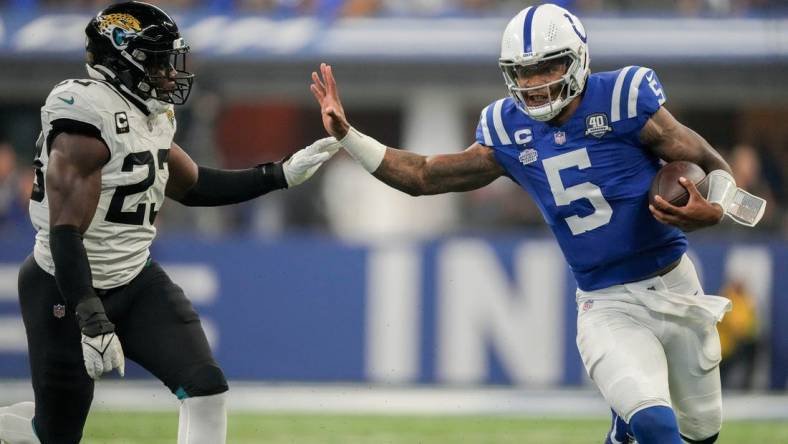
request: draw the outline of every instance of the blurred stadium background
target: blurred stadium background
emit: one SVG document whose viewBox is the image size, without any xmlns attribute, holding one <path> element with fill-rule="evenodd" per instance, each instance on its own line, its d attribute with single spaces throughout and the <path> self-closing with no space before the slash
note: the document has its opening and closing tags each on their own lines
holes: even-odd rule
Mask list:
<svg viewBox="0 0 788 444">
<path fill-rule="evenodd" d="M 575 348 L 574 283 L 531 198 L 504 178 L 476 192 L 415 199 L 384 187 L 341 152 L 307 184 L 239 206 L 193 210 L 171 202 L 157 220 L 160 235 L 152 250 L 198 307 L 218 358 L 231 382 L 231 442 L 321 442 L 600 442 L 608 409 L 587 379 Z M 351 123 L 390 146 L 404 146 L 425 154 L 464 149 L 472 140 L 480 108 L 506 93 L 497 65 L 499 37 L 509 17 L 533 2 L 505 0 L 151 0 L 173 13 L 192 49 L 191 68 L 198 76 L 189 104 L 178 110 L 179 132 L 175 139 L 201 164 L 237 168 L 278 159 L 323 136 L 318 109 L 308 90 L 309 74 L 323 61 L 333 63 Z M 721 326 L 726 416 L 731 421 L 772 419 L 782 421 L 720 442 L 788 442 L 788 146 L 788 4 L 783 0 L 558 0 L 585 20 L 595 72 L 633 64 L 654 67 L 667 90 L 667 107 L 726 156 L 741 186 L 769 200 L 766 216 L 755 230 L 729 224 L 691 234 L 692 252 L 707 291 L 733 298 L 735 307 Z M 16 265 L 30 252 L 33 233 L 27 215 L 34 141 L 40 129 L 39 108 L 51 87 L 64 78 L 83 77 L 83 29 L 92 14 L 106 5 L 105 1 L 0 0 L 0 405 L 30 398 L 24 332 L 16 299 Z M 174 410 L 175 402 L 164 387 L 133 366 L 122 384 L 112 378 L 100 383 L 87 435 L 89 442 L 131 442 L 120 425 L 148 434 L 138 442 L 174 442 L 175 415 L 147 415 L 143 412 Z M 432 415 L 471 415 L 475 421 L 435 422 L 453 430 L 502 415 L 524 419 L 487 424 L 499 433 L 469 432 L 442 441 L 418 424 Z M 300 414 L 412 415 L 411 420 L 346 428 L 347 416 L 333 422 Z M 518 427 L 549 423 L 548 418 L 565 420 L 543 435 L 517 435 Z M 280 417 L 281 436 L 263 435 L 261 429 L 276 429 Z M 103 436 L 97 424 L 118 424 Z M 392 431 L 382 436 L 363 432 L 367 429 Z M 310 438 L 295 429 L 317 429 Z M 248 437 L 235 424 L 250 424 Z"/>
</svg>

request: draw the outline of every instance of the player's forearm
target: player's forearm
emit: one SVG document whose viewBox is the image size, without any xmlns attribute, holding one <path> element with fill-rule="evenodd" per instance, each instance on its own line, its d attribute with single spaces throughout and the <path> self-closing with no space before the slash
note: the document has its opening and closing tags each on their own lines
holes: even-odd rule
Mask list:
<svg viewBox="0 0 788 444">
<path fill-rule="evenodd" d="M 413 196 L 437 194 L 473 190 L 488 184 L 503 173 L 499 165 L 494 161 L 492 151 L 477 144 L 460 153 L 444 154 L 427 157 L 410 152 L 386 147 L 376 140 L 352 128 L 340 142 L 347 152 L 370 173 L 383 182 L 390 186 Z"/>
<path fill-rule="evenodd" d="M 431 184 L 425 173 L 427 169 L 427 158 L 424 156 L 401 150 L 389 148 L 386 152 L 385 156 L 379 167 L 372 173 L 376 178 L 388 185 L 412 196 L 416 196 L 428 194 L 435 194 L 430 186 Z"/>
<path fill-rule="evenodd" d="M 188 206 L 218 206 L 234 204 L 250 200 L 277 189 L 287 188 L 287 183 L 283 172 L 281 163 L 270 163 L 243 170 L 226 170 L 214 169 L 200 166 L 196 182 L 183 196 L 175 197 L 177 201 Z"/>
<path fill-rule="evenodd" d="M 102 302 L 94 290 L 92 283 L 92 275 L 86 250 L 84 246 L 81 231 L 74 225 L 57 225 L 50 228 L 50 249 L 55 267 L 55 278 L 58 289 L 61 295 L 65 300 L 69 310 L 75 312 L 80 329 L 83 335 L 93 337 L 115 331 L 115 326 L 108 319 Z"/>
<path fill-rule="evenodd" d="M 405 151 L 389 148 L 383 161 L 378 169 L 374 171 L 373 175 L 380 180 L 389 185 L 413 196 L 428 195 L 466 191 L 476 189 L 489 183 L 497 176 L 486 171 L 475 162 L 473 158 L 464 157 L 456 154 L 442 154 L 428 157 Z"/>
<path fill-rule="evenodd" d="M 686 148 L 685 150 L 691 158 L 687 159 L 697 164 L 707 173 L 717 170 L 722 170 L 732 175 L 732 171 L 729 165 L 717 151 L 701 136 L 691 129 L 685 127 L 686 131 L 684 136 Z"/>
<path fill-rule="evenodd" d="M 392 148 L 388 148 L 382 161 L 378 167 L 372 174 L 379 180 L 393 188 L 397 189 L 412 196 L 431 195 L 444 193 L 452 191 L 460 191 L 460 189 L 452 189 L 454 183 L 451 172 L 445 168 L 436 167 L 434 159 L 425 156 L 402 150 Z"/>
<path fill-rule="evenodd" d="M 73 225 L 55 225 L 50 228 L 50 249 L 55 267 L 55 278 L 59 291 L 72 310 L 79 302 L 96 296 L 92 283 L 92 276 L 86 251 L 84 247 L 82 235 L 77 227 Z"/>
<path fill-rule="evenodd" d="M 424 174 L 426 163 L 426 157 L 406 151 L 388 148 L 377 140 L 362 133 L 349 126 L 345 134 L 339 141 L 345 150 L 365 169 L 381 181 L 390 186 L 413 196 L 425 194 L 427 190 L 425 185 Z"/>
</svg>

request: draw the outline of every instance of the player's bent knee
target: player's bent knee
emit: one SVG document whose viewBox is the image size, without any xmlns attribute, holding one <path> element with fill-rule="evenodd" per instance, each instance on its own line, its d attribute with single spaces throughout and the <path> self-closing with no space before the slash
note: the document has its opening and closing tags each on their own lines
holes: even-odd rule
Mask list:
<svg viewBox="0 0 788 444">
<path fill-rule="evenodd" d="M 712 444 L 716 442 L 718 438 L 719 434 L 720 433 L 715 433 L 714 435 L 704 439 L 698 440 L 689 438 L 686 436 L 682 434 L 682 439 L 688 443 L 689 444 Z"/>
<path fill-rule="evenodd" d="M 676 410 L 680 429 L 683 436 L 696 440 L 692 442 L 710 443 L 715 441 L 707 441 L 708 437 L 715 437 L 721 429 L 722 419 L 722 411 L 720 403 L 708 404 L 699 404 L 697 403 L 689 407 L 685 405 L 680 409 Z"/>
<path fill-rule="evenodd" d="M 176 395 L 181 399 L 195 397 L 215 395 L 228 391 L 228 384 L 222 371 L 216 363 L 211 362 L 199 365 L 193 368 L 186 374 L 181 383 L 177 387 L 171 388 Z"/>
</svg>

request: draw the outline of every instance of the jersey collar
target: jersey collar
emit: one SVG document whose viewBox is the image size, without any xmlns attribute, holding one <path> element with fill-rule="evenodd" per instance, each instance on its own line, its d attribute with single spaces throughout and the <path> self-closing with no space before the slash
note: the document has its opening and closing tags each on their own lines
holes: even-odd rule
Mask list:
<svg viewBox="0 0 788 444">
<path fill-rule="evenodd" d="M 102 65 L 97 64 L 95 65 L 86 65 L 88 74 L 91 78 L 99 80 L 105 80 L 111 84 L 122 96 L 126 98 L 148 117 L 151 118 L 171 110 L 173 106 L 152 98 L 145 100 L 135 94 L 119 80 L 115 73 L 111 70 Z"/>
</svg>

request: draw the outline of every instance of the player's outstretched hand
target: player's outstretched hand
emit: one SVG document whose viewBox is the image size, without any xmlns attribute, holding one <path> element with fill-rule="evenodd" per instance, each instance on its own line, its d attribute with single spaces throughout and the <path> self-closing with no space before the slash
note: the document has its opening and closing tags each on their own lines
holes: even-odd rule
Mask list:
<svg viewBox="0 0 788 444">
<path fill-rule="evenodd" d="M 654 217 L 659 221 L 663 223 L 675 226 L 686 232 L 689 232 L 701 228 L 714 225 L 720 222 L 724 214 L 722 208 L 718 205 L 710 203 L 702 196 L 693 182 L 681 176 L 679 181 L 687 190 L 689 194 L 689 201 L 685 206 L 679 207 L 672 205 L 660 196 L 656 196 L 653 205 L 649 205 L 649 209 Z"/>
<path fill-rule="evenodd" d="M 125 361 L 123 351 L 115 331 L 115 326 L 106 316 L 102 302 L 98 297 L 94 296 L 86 299 L 77 304 L 76 311 L 77 317 L 81 331 L 81 342 L 85 367 L 88 374 L 92 379 L 97 380 L 105 373 L 109 373 L 116 368 L 121 377 L 125 375 Z"/>
<path fill-rule="evenodd" d="M 331 66 L 321 62 L 320 69 L 320 75 L 314 71 L 312 74 L 312 83 L 310 89 L 321 107 L 321 114 L 324 127 L 329 134 L 340 140 L 345 137 L 350 127 L 341 104 L 335 78 L 334 78 Z"/>
<path fill-rule="evenodd" d="M 341 147 L 340 143 L 333 137 L 328 137 L 316 141 L 307 147 L 300 150 L 295 153 L 282 164 L 284 174 L 289 187 L 293 187 L 302 183 L 309 179 L 320 167 L 323 163 L 332 157 Z"/>
</svg>

